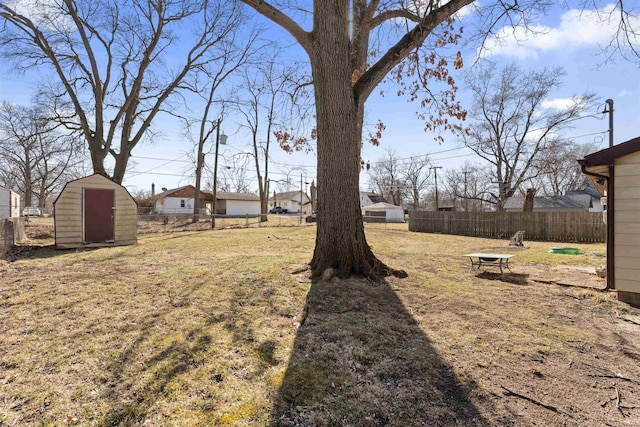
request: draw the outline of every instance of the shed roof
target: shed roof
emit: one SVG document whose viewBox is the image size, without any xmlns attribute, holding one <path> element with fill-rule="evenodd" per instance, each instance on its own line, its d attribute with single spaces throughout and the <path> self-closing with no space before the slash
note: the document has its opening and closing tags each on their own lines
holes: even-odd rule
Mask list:
<svg viewBox="0 0 640 427">
<path fill-rule="evenodd" d="M 129 192 L 126 187 L 119 184 L 107 177 L 98 173 L 94 173 L 94 174 L 83 177 L 73 180 L 67 182 L 62 189 L 56 198 L 53 203 L 55 205 L 60 197 L 64 192 L 67 186 L 71 183 L 78 182 L 97 175 L 99 177 L 125 190 L 128 195 L 134 202 L 137 207 L 137 202 L 133 196 Z"/>
</svg>

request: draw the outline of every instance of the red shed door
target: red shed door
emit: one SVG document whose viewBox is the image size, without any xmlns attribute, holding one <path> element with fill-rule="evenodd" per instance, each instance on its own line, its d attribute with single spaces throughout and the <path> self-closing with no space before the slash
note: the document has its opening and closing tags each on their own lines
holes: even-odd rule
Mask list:
<svg viewBox="0 0 640 427">
<path fill-rule="evenodd" d="M 94 189 L 84 188 L 84 239 L 85 243 L 102 243 L 114 241 L 115 190 L 103 189 Z"/>
</svg>

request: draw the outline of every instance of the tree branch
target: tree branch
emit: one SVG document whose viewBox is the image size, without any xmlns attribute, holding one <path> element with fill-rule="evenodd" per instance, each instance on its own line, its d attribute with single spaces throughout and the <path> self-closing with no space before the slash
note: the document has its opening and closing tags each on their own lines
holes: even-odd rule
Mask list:
<svg viewBox="0 0 640 427">
<path fill-rule="evenodd" d="M 311 34 L 305 31 L 291 18 L 270 4 L 263 0 L 240 0 L 244 3 L 252 7 L 259 13 L 282 27 L 290 33 L 306 51 L 311 56 L 312 46 Z"/>
<path fill-rule="evenodd" d="M 359 78 L 354 87 L 354 93 L 359 102 L 363 102 L 391 70 L 408 56 L 411 51 L 422 45 L 427 36 L 439 25 L 448 19 L 455 13 L 465 6 L 472 3 L 475 0 L 451 0 L 451 1 L 426 15 L 419 24 L 406 34 L 391 48 L 370 68 Z"/>
</svg>

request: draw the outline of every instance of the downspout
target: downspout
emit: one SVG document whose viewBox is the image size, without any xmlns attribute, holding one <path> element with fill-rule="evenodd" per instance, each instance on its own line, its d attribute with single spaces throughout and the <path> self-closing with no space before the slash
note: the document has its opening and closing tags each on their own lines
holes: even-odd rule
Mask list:
<svg viewBox="0 0 640 427">
<path fill-rule="evenodd" d="M 607 184 L 607 242 L 606 240 L 607 248 L 607 276 L 605 290 L 615 289 L 614 271 L 615 265 L 614 259 L 615 255 L 614 242 L 615 239 L 614 234 L 614 183 L 614 166 L 609 164 L 609 176 L 600 175 L 586 170 L 586 165 L 579 160 L 581 167 L 581 172 L 587 175 L 606 180 Z"/>
</svg>

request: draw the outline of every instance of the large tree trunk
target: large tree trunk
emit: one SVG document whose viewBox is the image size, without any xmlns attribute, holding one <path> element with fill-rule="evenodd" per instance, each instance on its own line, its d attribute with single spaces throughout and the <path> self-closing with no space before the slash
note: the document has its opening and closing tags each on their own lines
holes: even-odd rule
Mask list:
<svg viewBox="0 0 640 427">
<path fill-rule="evenodd" d="M 107 152 L 102 148 L 101 140 L 93 140 L 88 140 L 88 145 L 94 173 L 97 173 L 108 178 L 110 178 L 106 171 L 104 167 L 104 163 Z"/>
<path fill-rule="evenodd" d="M 114 168 L 113 175 L 111 179 L 118 184 L 122 184 L 125 175 L 128 162 L 130 154 L 127 152 L 120 152 L 115 159 L 115 164 Z"/>
<path fill-rule="evenodd" d="M 329 268 L 339 276 L 344 277 L 355 274 L 371 277 L 379 277 L 391 274 L 406 275 L 406 273 L 391 270 L 376 258 L 366 241 L 359 201 L 359 185 L 361 128 L 358 124 L 358 106 L 351 83 L 351 70 L 349 54 L 348 19 L 348 6 L 338 13 L 328 10 L 339 6 L 335 4 L 316 7 L 314 30 L 317 39 L 314 44 L 315 51 L 311 58 L 315 93 L 317 123 L 318 179 L 317 233 L 315 250 L 311 265 L 314 277 L 322 277 Z"/>
<path fill-rule="evenodd" d="M 267 222 L 268 202 L 268 187 L 267 180 L 262 178 L 262 176 L 258 175 L 259 188 L 260 206 L 260 222 Z"/>
</svg>

